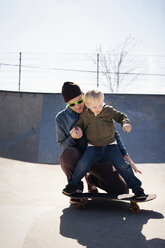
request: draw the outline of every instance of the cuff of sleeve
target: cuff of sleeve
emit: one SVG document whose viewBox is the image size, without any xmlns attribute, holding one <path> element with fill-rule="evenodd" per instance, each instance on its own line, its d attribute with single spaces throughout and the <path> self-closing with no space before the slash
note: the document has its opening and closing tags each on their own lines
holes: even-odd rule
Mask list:
<svg viewBox="0 0 165 248">
<path fill-rule="evenodd" d="M 126 120 L 122 122 L 122 128 L 124 124 L 130 124 L 130 121 L 128 120 Z"/>
<path fill-rule="evenodd" d="M 70 136 L 68 137 L 68 141 L 71 146 L 76 145 L 77 141 L 75 140 Z"/>
<path fill-rule="evenodd" d="M 121 152 L 123 156 L 127 155 L 128 154 L 126 150 L 127 149 L 122 149 Z"/>
</svg>

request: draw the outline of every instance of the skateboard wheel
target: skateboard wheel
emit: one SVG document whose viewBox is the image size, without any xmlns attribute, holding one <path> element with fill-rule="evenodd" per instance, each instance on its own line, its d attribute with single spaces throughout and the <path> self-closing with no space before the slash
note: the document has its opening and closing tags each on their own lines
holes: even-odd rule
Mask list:
<svg viewBox="0 0 165 248">
<path fill-rule="evenodd" d="M 78 204 L 77 202 L 77 207 L 80 211 L 81 210 L 85 209 L 88 202 L 88 199 L 82 199 Z"/>
<path fill-rule="evenodd" d="M 78 203 L 77 206 L 78 209 L 81 210 L 85 209 L 86 205 L 87 204 L 82 203 Z"/>
<path fill-rule="evenodd" d="M 138 214 L 140 212 L 140 208 L 137 202 L 131 202 L 130 205 L 130 211 L 135 214 Z"/>
</svg>

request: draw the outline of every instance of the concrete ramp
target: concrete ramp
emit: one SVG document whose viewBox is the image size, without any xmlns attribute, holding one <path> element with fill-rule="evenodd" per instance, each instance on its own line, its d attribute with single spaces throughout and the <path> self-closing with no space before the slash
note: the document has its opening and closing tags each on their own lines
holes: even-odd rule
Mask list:
<svg viewBox="0 0 165 248">
<path fill-rule="evenodd" d="M 66 179 L 64 174 L 60 167 L 46 164 L 38 164 L 23 162 L 2 158 L 0 158 L 0 240 L 0 246 L 3 248 L 82 248 L 99 248 L 101 247 L 106 248 L 110 247 L 117 248 L 130 248 L 134 247 L 143 248 L 165 248 L 165 221 L 164 217 L 165 213 L 165 200 L 164 196 L 165 180 L 165 164 L 138 164 L 139 169 L 144 173 L 138 176 L 143 182 L 145 192 L 157 194 L 157 198 L 151 202 L 139 203 L 141 211 L 138 215 L 132 214 L 129 210 L 129 202 L 123 202 L 100 200 L 90 201 L 86 209 L 80 211 L 74 206 L 70 206 L 68 197 L 64 196 L 61 192 L 66 183 Z"/>
<path fill-rule="evenodd" d="M 56 136 L 55 117 L 57 113 L 65 107 L 65 104 L 60 93 L 50 94 L 11 92 L 0 91 L 0 156 L 23 161 L 55 164 L 59 164 L 59 157 L 61 150 L 59 146 L 56 142 Z M 105 94 L 105 102 L 108 104 L 112 104 L 118 110 L 126 113 L 131 121 L 133 128 L 131 133 L 127 134 L 123 132 L 120 126 L 116 123 L 116 127 L 119 131 L 122 137 L 126 147 L 132 158 L 137 163 L 161 163 L 165 162 L 165 151 L 164 147 L 165 137 L 165 95 L 152 95 L 122 94 Z"/>
</svg>

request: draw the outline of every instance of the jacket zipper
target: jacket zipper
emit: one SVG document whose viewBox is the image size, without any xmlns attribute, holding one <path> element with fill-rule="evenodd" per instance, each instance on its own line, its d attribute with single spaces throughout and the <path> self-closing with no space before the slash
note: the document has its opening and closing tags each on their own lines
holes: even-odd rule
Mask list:
<svg viewBox="0 0 165 248">
<path fill-rule="evenodd" d="M 97 115 L 95 115 L 96 126 L 96 130 L 97 140 L 98 145 L 100 140 L 99 137 L 98 130 L 97 119 Z"/>
</svg>

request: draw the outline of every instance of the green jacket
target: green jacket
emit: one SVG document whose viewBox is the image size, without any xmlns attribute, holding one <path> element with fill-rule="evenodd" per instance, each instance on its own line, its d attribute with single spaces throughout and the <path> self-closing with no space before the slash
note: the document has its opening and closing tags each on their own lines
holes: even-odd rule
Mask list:
<svg viewBox="0 0 165 248">
<path fill-rule="evenodd" d="M 89 144 L 96 146 L 105 146 L 115 141 L 115 129 L 113 121 L 114 120 L 122 125 L 130 122 L 126 114 L 120 112 L 115 109 L 111 106 L 105 104 L 101 112 L 101 113 L 96 116 L 95 115 L 90 109 L 86 109 L 80 116 L 79 120 L 77 122 L 76 126 L 77 126 L 81 127 L 84 133 L 85 133 Z"/>
</svg>

